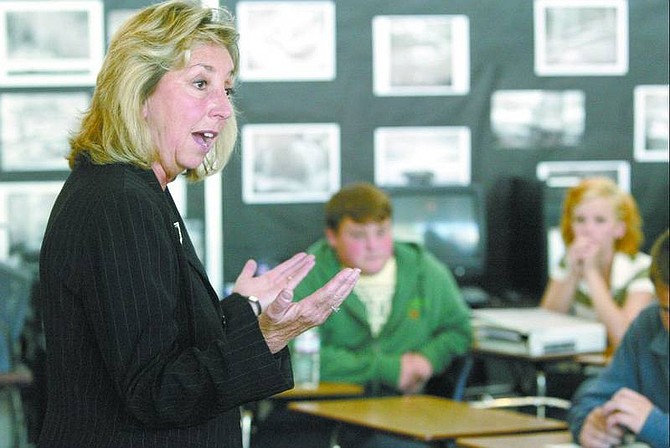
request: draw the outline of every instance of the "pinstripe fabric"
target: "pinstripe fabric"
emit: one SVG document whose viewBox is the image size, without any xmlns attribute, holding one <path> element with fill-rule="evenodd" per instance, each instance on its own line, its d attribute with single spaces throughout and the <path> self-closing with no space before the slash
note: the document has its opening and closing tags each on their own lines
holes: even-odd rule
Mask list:
<svg viewBox="0 0 670 448">
<path fill-rule="evenodd" d="M 52 210 L 43 243 L 40 261 L 40 279 L 43 315 L 47 345 L 48 407 L 38 447 L 163 447 L 241 447 L 239 404 L 271 395 L 293 386 L 287 350 L 273 357 L 262 338 L 254 315 L 245 298 L 235 295 L 219 302 L 195 253 L 185 227 L 168 192 L 162 191 L 153 173 L 123 164 L 95 166 L 84 157 L 71 173 Z M 174 223 L 179 223 L 183 242 Z"/>
</svg>

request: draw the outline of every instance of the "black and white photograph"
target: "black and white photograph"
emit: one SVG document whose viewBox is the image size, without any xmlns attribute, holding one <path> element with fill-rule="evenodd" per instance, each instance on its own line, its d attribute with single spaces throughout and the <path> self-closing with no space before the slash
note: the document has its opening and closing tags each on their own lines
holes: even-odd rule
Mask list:
<svg viewBox="0 0 670 448">
<path fill-rule="evenodd" d="M 0 87 L 92 86 L 102 62 L 104 51 L 104 42 L 103 3 L 98 0 L 81 0 L 79 1 L 14 1 L 0 2 L 0 58 L 3 62 L 0 66 Z"/>
<path fill-rule="evenodd" d="M 470 91 L 469 18 L 463 15 L 399 15 L 395 16 L 375 16 L 372 23 L 373 33 L 373 79 L 375 96 L 464 95 Z"/>
<path fill-rule="evenodd" d="M 310 1 L 306 2 L 290 1 L 264 1 L 254 2 L 242 1 L 237 4 L 236 14 L 240 36 L 240 79 L 244 81 L 330 81 L 336 78 L 335 4 L 331 1 Z"/>
<path fill-rule="evenodd" d="M 0 94 L 0 171 L 65 171 L 69 170 L 65 157 L 69 151 L 69 134 L 78 124 L 80 116 L 90 103 L 90 92 L 39 92 L 34 91 L 23 93 L 8 92 Z"/>
<path fill-rule="evenodd" d="M 453 185 L 469 185 L 471 181 L 471 135 L 469 127 L 437 127 L 427 126 L 425 127 L 383 127 L 375 129 L 374 138 L 375 184 L 382 186 L 430 186 Z"/>
<path fill-rule="evenodd" d="M 305 123 L 307 124 L 256 124 L 244 126 L 242 130 L 242 157 L 243 199 L 245 203 L 274 203 L 319 202 L 327 200 L 340 186 L 340 132 L 339 125 L 330 123 L 320 124 Z"/>
<path fill-rule="evenodd" d="M 566 76 L 579 75 L 583 76 L 624 75 L 628 72 L 628 0 L 535 0 L 534 5 L 535 51 L 535 73 L 540 76 Z"/>
<path fill-rule="evenodd" d="M 576 147 L 581 144 L 585 127 L 584 92 L 577 90 L 554 91 L 542 90 L 499 90 L 493 93 L 491 101 L 491 126 L 498 147 L 503 148 L 534 149 L 562 147 Z"/>
<path fill-rule="evenodd" d="M 0 229 L 4 229 L 6 234 L 0 238 L 4 242 L 0 248 L 0 259 L 34 257 L 39 251 L 50 212 L 55 200 L 63 185 L 62 181 L 47 181 L 43 182 L 0 182 Z"/>
<path fill-rule="evenodd" d="M 536 173 L 537 179 L 543 181 L 547 187 L 561 189 L 565 189 L 570 188 L 578 184 L 583 178 L 600 176 L 609 178 L 615 181 L 623 191 L 630 192 L 631 178 L 631 169 L 630 162 L 623 160 L 595 161 L 589 161 L 575 160 L 569 161 L 541 162 L 537 164 Z"/>
<path fill-rule="evenodd" d="M 635 140 L 634 147 L 634 156 L 636 161 L 643 162 L 669 162 L 669 85 L 640 85 L 635 87 L 634 94 L 635 124 L 634 129 Z"/>
</svg>

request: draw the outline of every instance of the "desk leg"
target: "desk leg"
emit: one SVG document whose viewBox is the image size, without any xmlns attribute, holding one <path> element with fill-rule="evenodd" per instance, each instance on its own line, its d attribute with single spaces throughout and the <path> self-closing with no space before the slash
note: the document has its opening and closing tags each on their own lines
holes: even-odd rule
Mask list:
<svg viewBox="0 0 670 448">
<path fill-rule="evenodd" d="M 537 389 L 536 394 L 540 397 L 546 397 L 546 374 L 542 368 L 538 368 L 536 371 L 536 383 Z M 539 405 L 537 408 L 537 418 L 545 418 L 546 412 L 545 405 Z"/>
<path fill-rule="evenodd" d="M 243 448 L 251 448 L 251 433 L 253 417 L 253 411 L 247 409 L 241 408 L 241 419 L 242 445 Z"/>
<path fill-rule="evenodd" d="M 338 441 L 339 437 L 339 433 L 342 427 L 342 423 L 337 423 L 339 424 L 336 424 L 331 434 L 329 443 L 329 447 L 332 448 L 341 448 Z"/>
</svg>

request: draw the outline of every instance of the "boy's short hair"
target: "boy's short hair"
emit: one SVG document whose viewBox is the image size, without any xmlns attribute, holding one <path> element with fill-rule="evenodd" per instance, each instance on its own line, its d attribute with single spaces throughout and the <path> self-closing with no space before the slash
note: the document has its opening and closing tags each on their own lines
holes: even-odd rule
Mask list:
<svg viewBox="0 0 670 448">
<path fill-rule="evenodd" d="M 669 272 L 669 240 L 670 230 L 666 229 L 656 240 L 651 250 L 652 262 L 650 268 L 650 277 L 652 282 L 666 285 L 670 285 Z"/>
<path fill-rule="evenodd" d="M 369 183 L 361 182 L 347 185 L 338 192 L 332 196 L 325 206 L 325 217 L 327 227 L 337 232 L 343 219 L 347 217 L 358 223 L 381 222 L 392 217 L 392 208 L 391 201 L 388 195 L 380 189 Z"/>
</svg>

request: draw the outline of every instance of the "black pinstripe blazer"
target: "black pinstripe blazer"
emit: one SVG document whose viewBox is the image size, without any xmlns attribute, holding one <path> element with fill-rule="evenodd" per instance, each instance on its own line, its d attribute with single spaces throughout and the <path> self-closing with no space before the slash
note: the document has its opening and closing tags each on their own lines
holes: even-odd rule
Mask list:
<svg viewBox="0 0 670 448">
<path fill-rule="evenodd" d="M 47 351 L 48 405 L 38 447 L 128 447 L 241 447 L 239 405 L 293 387 L 288 350 L 272 356 L 262 337 L 256 319 L 245 298 L 235 294 L 219 302 L 196 255 L 183 223 L 168 191 L 163 191 L 152 171 L 121 164 L 97 166 L 83 157 L 72 171 L 53 207 L 43 242 L 40 260 L 40 284 Z"/>
</svg>

